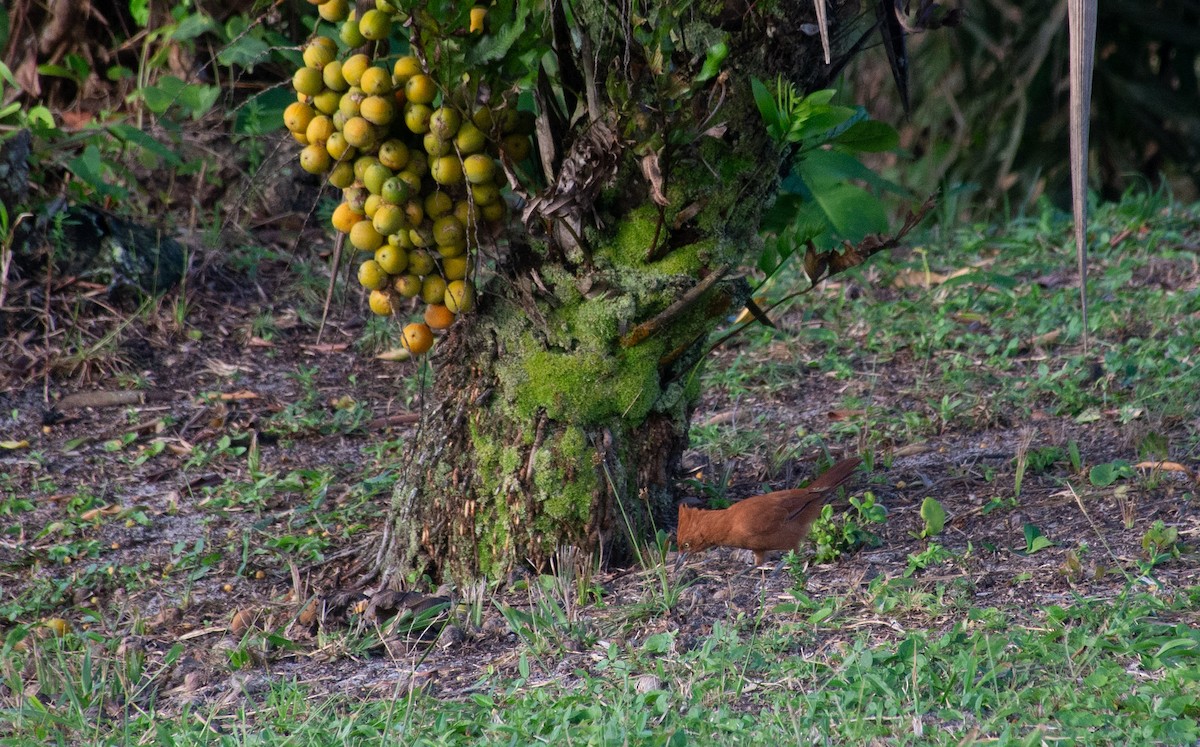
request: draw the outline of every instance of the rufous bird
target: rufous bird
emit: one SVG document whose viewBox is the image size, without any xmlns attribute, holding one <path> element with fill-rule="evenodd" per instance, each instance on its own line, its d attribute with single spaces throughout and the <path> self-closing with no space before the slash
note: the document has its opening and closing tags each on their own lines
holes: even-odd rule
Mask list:
<svg viewBox="0 0 1200 747">
<path fill-rule="evenodd" d="M 725 509 L 703 510 L 680 505 L 678 511 L 677 544 L 683 552 L 701 551 L 716 546 L 736 547 L 753 551 L 758 565 L 763 564 L 766 552 L 772 550 L 795 550 L 808 533 L 813 523 L 819 515 L 826 499 L 834 494 L 835 489 L 847 479 L 861 462 L 859 456 L 840 460 L 805 488 L 777 491 L 744 499 Z"/>
</svg>

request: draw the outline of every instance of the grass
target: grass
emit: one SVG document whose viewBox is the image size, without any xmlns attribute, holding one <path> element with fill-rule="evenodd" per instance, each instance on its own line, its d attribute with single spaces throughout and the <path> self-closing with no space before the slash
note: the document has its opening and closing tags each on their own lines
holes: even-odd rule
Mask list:
<svg viewBox="0 0 1200 747">
<path fill-rule="evenodd" d="M 1068 605 L 1021 611 L 940 604 L 901 581 L 874 582 L 862 598 L 813 601 L 805 598 L 781 606 L 772 625 L 750 617 L 716 622 L 701 644 L 686 648 L 670 630 L 594 649 L 587 665 L 562 673 L 553 660 L 559 645 L 545 638 L 552 632 L 580 644 L 577 626 L 560 613 L 538 616 L 541 633 L 526 640 L 512 672 L 488 666 L 479 680 L 455 698 L 433 698 L 422 692 L 419 662 L 394 661 L 400 683 L 390 697 L 365 702 L 351 695 L 312 699 L 303 683 L 276 679 L 243 708 L 231 713 L 217 706 L 188 707 L 164 720 L 154 707 L 155 688 L 180 651 L 173 647 L 155 664 L 147 654 L 99 635 L 70 633 L 22 647 L 19 635 L 9 634 L 0 671 L 8 691 L 25 693 L 18 705 L 0 710 L 11 731 L 2 744 L 140 743 L 170 737 L 173 744 L 377 744 L 398 740 L 415 745 L 490 743 L 762 744 L 766 742 L 864 744 L 881 739 L 890 744 L 959 744 L 984 739 L 995 743 L 1190 744 L 1200 737 L 1200 633 L 1188 623 L 1200 598 L 1200 587 L 1165 598 L 1130 589 L 1115 599 L 1074 598 Z M 901 605 L 916 603 L 953 618 L 941 631 L 899 630 L 885 619 Z M 875 616 L 874 626 L 850 625 Z"/>
<path fill-rule="evenodd" d="M 1095 211 L 1090 352 L 1082 352 L 1065 217 L 1051 209 L 998 226 L 976 225 L 903 254 L 876 258 L 854 278 L 777 314 L 780 332 L 752 326 L 703 373 L 716 417 L 693 431 L 691 493 L 717 502 L 800 482 L 831 451 L 864 450 L 873 472 L 862 476 L 845 512 L 830 507 L 813 533 L 821 564 L 790 557 L 787 573 L 767 575 L 721 558 L 677 563 L 664 533 L 640 548 L 644 568 L 611 573 L 564 547 L 550 575 L 529 577 L 507 587 L 463 590 L 437 646 L 416 643 L 355 609 L 314 630 L 296 623 L 311 593 L 344 583 L 343 561 L 381 525 L 407 442 L 374 434 L 366 423 L 387 409 L 359 392 L 372 369 L 340 372 L 336 381 L 315 360 L 281 364 L 263 376 L 230 366 L 230 383 L 278 398 L 253 428 L 222 427 L 187 447 L 142 428 L 145 414 L 132 408 L 110 432 L 55 449 L 13 450 L 0 474 L 0 744 L 352 745 L 529 744 L 1194 744 L 1200 737 L 1200 588 L 1196 583 L 1194 484 L 1164 469 L 1135 469 L 1141 459 L 1195 462 L 1198 325 L 1194 254 L 1200 216 L 1157 195 L 1135 195 Z M 177 495 L 165 500 L 107 475 L 178 472 Z M 287 338 L 273 316 L 250 311 L 243 322 L 254 337 Z M 58 468 L 65 454 L 81 455 L 103 479 L 88 482 Z M 388 381 L 388 395 L 402 409 L 418 396 L 413 381 Z M 248 412 L 201 397 L 196 411 L 235 420 Z M 312 461 L 289 462 L 291 449 L 315 442 Z M 386 347 L 384 332 L 368 329 L 372 347 Z"/>
</svg>

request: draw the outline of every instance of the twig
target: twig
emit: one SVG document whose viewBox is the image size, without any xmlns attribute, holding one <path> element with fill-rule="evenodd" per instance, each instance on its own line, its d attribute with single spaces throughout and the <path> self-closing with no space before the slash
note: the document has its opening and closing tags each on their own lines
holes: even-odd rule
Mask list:
<svg viewBox="0 0 1200 747">
<path fill-rule="evenodd" d="M 622 338 L 620 342 L 622 347 L 632 347 L 640 343 L 673 321 L 687 310 L 732 268 L 728 263 L 717 268 L 656 316 L 649 320 L 640 324 Z"/>
<path fill-rule="evenodd" d="M 875 253 L 894 248 L 899 245 L 901 239 L 921 222 L 934 205 L 934 199 L 931 195 L 916 211 L 909 211 L 902 227 L 895 235 L 885 239 L 877 235 L 866 237 L 858 246 L 847 249 L 846 253 L 838 257 L 839 262 L 824 262 L 814 277 L 810 277 L 810 285 L 787 295 L 763 310 L 764 314 L 795 298 L 808 293 L 815 289 L 817 285 L 835 275 L 860 264 Z M 712 343 L 707 352 L 710 353 L 757 321 L 757 318 L 736 327 Z"/>
<path fill-rule="evenodd" d="M 336 275 L 340 262 L 341 255 L 346 237 L 346 234 L 339 231 L 335 242 L 334 253 L 332 260 L 332 270 L 323 307 L 322 315 L 316 340 L 316 344 L 320 344 L 331 304 L 337 279 Z"/>
</svg>

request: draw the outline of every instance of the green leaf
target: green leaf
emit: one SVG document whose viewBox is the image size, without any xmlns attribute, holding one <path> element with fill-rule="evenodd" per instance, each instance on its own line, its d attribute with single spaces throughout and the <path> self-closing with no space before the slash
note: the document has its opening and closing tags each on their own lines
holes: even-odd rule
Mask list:
<svg viewBox="0 0 1200 747">
<path fill-rule="evenodd" d="M 1028 522 L 1024 524 L 1024 534 L 1026 542 L 1026 554 L 1033 554 L 1048 547 L 1053 546 L 1053 542 L 1041 534 L 1040 529 L 1035 525 Z"/>
<path fill-rule="evenodd" d="M 783 135 L 782 118 L 781 112 L 777 106 L 775 98 L 761 81 L 752 77 L 751 81 L 752 93 L 757 107 L 767 126 L 768 131 L 775 139 L 781 139 Z"/>
<path fill-rule="evenodd" d="M 643 645 L 643 650 L 649 653 L 666 653 L 670 651 L 674 644 L 674 634 L 667 632 L 652 635 L 647 638 Z"/>
<path fill-rule="evenodd" d="M 1123 476 L 1120 472 L 1118 464 L 1114 462 L 1100 464 L 1093 466 L 1089 471 L 1089 479 L 1093 486 L 1098 487 L 1106 487 L 1114 483 Z"/>
<path fill-rule="evenodd" d="M 468 65 L 478 65 L 503 59 L 510 49 L 519 38 L 525 30 L 532 3 L 518 1 L 515 16 L 511 21 L 500 26 L 497 32 L 484 35 L 475 45 L 466 56 Z"/>
<path fill-rule="evenodd" d="M 174 29 L 170 36 L 174 41 L 185 41 L 190 40 L 217 29 L 217 24 L 208 16 L 202 13 L 194 13 L 185 16 Z"/>
<path fill-rule="evenodd" d="M 179 156 L 148 134 L 138 128 L 128 124 L 120 123 L 107 126 L 108 131 L 115 137 L 120 140 L 137 146 L 148 152 L 153 154 L 169 164 L 175 166 L 181 165 L 182 161 Z"/>
<path fill-rule="evenodd" d="M 191 84 L 184 88 L 180 96 L 180 106 L 191 114 L 193 119 L 198 119 L 212 109 L 220 94 L 220 89 L 215 86 L 207 86 Z"/>
<path fill-rule="evenodd" d="M 846 183 L 832 182 L 825 182 L 818 185 L 809 184 L 815 199 L 836 231 L 839 237 L 851 241 L 858 241 L 868 234 L 885 232 L 888 227 L 886 212 L 878 198 L 863 189 Z"/>
<path fill-rule="evenodd" d="M 693 81 L 697 84 L 708 80 L 714 77 L 719 73 L 721 65 L 729 53 L 729 46 L 724 40 L 713 45 L 708 49 L 704 63 L 700 72 Z"/>
<path fill-rule="evenodd" d="M 860 152 L 880 152 L 893 150 L 899 146 L 899 139 L 897 131 L 886 123 L 873 120 L 866 120 L 857 122 L 833 139 L 834 144 L 851 151 Z"/>
<path fill-rule="evenodd" d="M 66 162 L 68 169 L 78 178 L 93 187 L 98 187 L 104 184 L 103 171 L 103 165 L 99 149 L 95 144 L 89 144 L 80 155 Z"/>
<path fill-rule="evenodd" d="M 925 521 L 925 526 L 922 535 L 926 537 L 936 535 L 942 532 L 944 528 L 946 516 L 944 509 L 939 501 L 931 497 L 926 497 L 923 502 L 920 511 L 920 516 Z"/>
<path fill-rule="evenodd" d="M 148 25 L 150 16 L 149 0 L 130 0 L 128 5 L 131 16 L 138 26 L 144 28 Z"/>
<path fill-rule="evenodd" d="M 41 75 L 64 78 L 71 80 L 75 80 L 75 72 L 65 66 L 54 64 L 43 64 L 37 66 L 37 72 Z"/>
<path fill-rule="evenodd" d="M 809 186 L 823 178 L 831 180 L 858 180 L 877 190 L 889 192 L 906 198 L 912 196 L 904 187 L 881 177 L 850 154 L 835 150 L 806 150 L 796 165 L 796 172 Z"/>
<path fill-rule="evenodd" d="M 243 34 L 232 41 L 219 52 L 217 58 L 221 64 L 229 66 L 237 65 L 243 67 L 248 71 L 253 70 L 254 66 L 265 59 L 270 54 L 270 47 L 261 39 L 249 34 Z"/>
<path fill-rule="evenodd" d="M 176 100 L 186 83 L 178 77 L 172 76 L 164 76 L 154 85 L 143 87 L 140 91 L 141 96 L 149 109 L 156 114 L 163 114 Z"/>
</svg>

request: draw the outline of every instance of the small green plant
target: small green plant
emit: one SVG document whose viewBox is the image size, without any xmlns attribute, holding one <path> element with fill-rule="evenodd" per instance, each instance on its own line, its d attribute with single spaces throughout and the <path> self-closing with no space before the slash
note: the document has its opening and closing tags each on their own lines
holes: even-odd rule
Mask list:
<svg viewBox="0 0 1200 747">
<path fill-rule="evenodd" d="M 1094 487 L 1108 487 L 1120 479 L 1129 479 L 1135 477 L 1135 472 L 1130 464 L 1124 460 L 1114 460 L 1114 461 L 1093 466 L 1089 471 L 1089 480 Z"/>
<path fill-rule="evenodd" d="M 832 506 L 827 504 L 814 524 L 810 533 L 817 547 L 814 559 L 816 563 L 829 563 L 864 546 L 875 547 L 881 544 L 880 538 L 865 528 L 870 525 L 885 523 L 887 516 L 886 507 L 877 503 L 874 495 L 868 491 L 862 498 L 850 497 L 851 509 L 835 518 Z"/>
<path fill-rule="evenodd" d="M 1035 525 L 1028 522 L 1024 524 L 1023 531 L 1026 544 L 1023 552 L 1027 555 L 1031 555 L 1054 545 L 1050 539 L 1042 535 L 1041 530 Z"/>
<path fill-rule="evenodd" d="M 1151 568 L 1168 559 L 1179 556 L 1178 541 L 1179 533 L 1175 527 L 1167 527 L 1162 520 L 1156 520 L 1143 536 L 1141 543 Z"/>
<path fill-rule="evenodd" d="M 941 533 L 945 527 L 946 513 L 940 502 L 931 497 L 926 497 L 922 503 L 920 513 L 924 525 L 919 535 L 919 539 L 926 539 Z"/>
<path fill-rule="evenodd" d="M 908 555 L 908 564 L 903 576 L 909 577 L 918 571 L 927 569 L 932 566 L 941 564 L 953 559 L 955 555 L 938 543 L 931 542 L 923 551 Z"/>
</svg>

